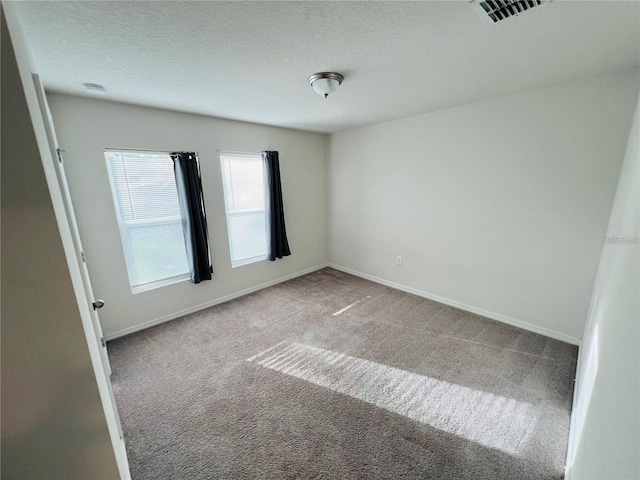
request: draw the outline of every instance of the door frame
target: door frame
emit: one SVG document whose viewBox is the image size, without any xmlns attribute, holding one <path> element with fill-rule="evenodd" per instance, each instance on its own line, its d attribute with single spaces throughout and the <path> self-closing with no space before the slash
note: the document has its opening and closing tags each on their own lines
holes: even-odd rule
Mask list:
<svg viewBox="0 0 640 480">
<path fill-rule="evenodd" d="M 38 74 L 32 74 L 33 79 L 52 157 L 57 160 L 56 165 L 57 176 L 65 206 L 65 210 L 74 242 L 76 258 L 80 267 L 87 303 L 92 306 L 91 314 L 94 327 L 95 337 L 101 352 L 101 357 L 106 376 L 110 377 L 112 373 L 98 312 L 92 303 L 96 300 L 93 290 L 77 221 L 69 189 L 61 150 L 58 143 L 52 116 L 44 88 Z"/>
<path fill-rule="evenodd" d="M 57 177 L 63 198 L 66 216 L 70 227 L 74 246 L 76 259 L 79 266 L 83 284 L 86 304 L 91 306 L 89 310 L 91 317 L 93 329 L 93 338 L 98 347 L 105 377 L 107 381 L 108 390 L 114 415 L 115 415 L 119 438 L 123 441 L 123 432 L 110 380 L 112 372 L 108 356 L 106 343 L 95 303 L 96 299 L 91 285 L 91 281 L 84 251 L 66 176 L 62 154 L 58 144 L 52 117 L 48 104 L 45 91 L 38 74 L 32 74 L 34 85 L 38 99 L 51 155 L 55 162 Z"/>
<path fill-rule="evenodd" d="M 17 15 L 11 2 L 3 2 L 2 8 L 12 40 L 22 84 L 28 107 L 58 227 L 70 275 L 94 374 L 108 429 L 115 458 L 121 479 L 127 480 L 131 478 L 124 441 L 121 437 L 111 387 L 106 377 L 100 349 L 96 340 L 96 334 L 90 310 L 74 243 L 69 219 L 66 210 L 60 185 L 58 181 L 56 159 L 52 156 L 45 126 L 45 118 L 41 110 L 32 76 L 34 72 L 31 54 Z"/>
</svg>

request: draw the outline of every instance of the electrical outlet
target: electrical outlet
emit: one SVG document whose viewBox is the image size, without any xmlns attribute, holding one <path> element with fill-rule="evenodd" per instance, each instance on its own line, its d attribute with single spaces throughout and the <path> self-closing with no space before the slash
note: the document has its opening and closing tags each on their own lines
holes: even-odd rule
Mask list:
<svg viewBox="0 0 640 480">
<path fill-rule="evenodd" d="M 403 264 L 403 258 L 401 256 L 397 256 L 396 261 L 396 265 L 398 266 L 402 266 Z"/>
</svg>

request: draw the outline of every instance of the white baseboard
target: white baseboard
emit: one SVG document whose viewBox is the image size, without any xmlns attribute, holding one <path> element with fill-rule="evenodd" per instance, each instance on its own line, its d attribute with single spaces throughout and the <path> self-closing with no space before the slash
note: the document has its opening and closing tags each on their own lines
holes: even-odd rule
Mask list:
<svg viewBox="0 0 640 480">
<path fill-rule="evenodd" d="M 292 279 L 321 269 L 327 266 L 380 284 L 435 301 L 498 321 L 575 345 L 580 345 L 580 339 L 523 321 L 468 305 L 433 294 L 392 282 L 384 279 L 335 264 L 322 264 L 245 289 L 193 307 L 189 308 L 115 332 L 105 335 L 105 340 L 109 341 L 184 316 L 234 299 L 254 292 Z"/>
<path fill-rule="evenodd" d="M 310 268 L 251 287 L 213 300 L 196 306 L 192 307 L 152 320 L 115 332 L 105 335 L 105 340 L 108 341 L 149 328 L 186 315 L 223 303 L 254 292 L 295 278 L 321 269 L 330 265 L 322 264 Z"/>
<path fill-rule="evenodd" d="M 338 265 L 330 264 L 328 266 L 337 270 L 347 273 L 393 288 L 422 297 L 485 317 L 536 333 L 572 344 L 576 345 L 580 345 L 580 339 L 520 320 L 496 313 L 488 311 L 433 294 L 402 285 L 371 275 Z"/>
</svg>

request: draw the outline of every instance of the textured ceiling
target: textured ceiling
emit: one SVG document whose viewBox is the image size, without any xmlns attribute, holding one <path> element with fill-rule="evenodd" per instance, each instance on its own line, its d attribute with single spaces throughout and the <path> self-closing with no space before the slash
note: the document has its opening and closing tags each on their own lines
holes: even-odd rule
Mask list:
<svg viewBox="0 0 640 480">
<path fill-rule="evenodd" d="M 327 132 L 398 118 L 637 65 L 640 57 L 640 3 L 611 1 L 555 1 L 495 25 L 477 13 L 477 5 L 464 1 L 418 2 L 201 2 L 186 1 L 102 2 L 15 2 L 45 88 L 52 91 L 85 95 L 82 82 L 95 82 L 107 87 L 107 99 L 260 123 Z M 346 78 L 340 89 L 326 100 L 312 91 L 306 80 L 311 73 L 327 70 L 341 72 Z"/>
</svg>

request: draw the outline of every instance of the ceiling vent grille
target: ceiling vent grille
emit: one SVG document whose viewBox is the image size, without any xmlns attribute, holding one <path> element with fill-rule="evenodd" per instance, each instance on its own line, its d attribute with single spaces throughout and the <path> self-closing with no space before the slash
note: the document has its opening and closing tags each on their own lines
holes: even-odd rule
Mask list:
<svg viewBox="0 0 640 480">
<path fill-rule="evenodd" d="M 491 19 L 493 23 L 499 22 L 511 17 L 516 16 L 530 9 L 538 7 L 543 4 L 548 3 L 549 0 L 482 0 L 477 2 L 482 9 L 483 13 L 487 15 Z"/>
</svg>

